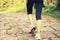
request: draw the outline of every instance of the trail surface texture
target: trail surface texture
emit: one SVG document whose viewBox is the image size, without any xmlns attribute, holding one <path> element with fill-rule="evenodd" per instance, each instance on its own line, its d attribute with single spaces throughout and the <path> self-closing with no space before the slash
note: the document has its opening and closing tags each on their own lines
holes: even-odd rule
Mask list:
<svg viewBox="0 0 60 40">
<path fill-rule="evenodd" d="M 27 33 L 30 31 L 30 29 L 33 28 L 30 25 L 29 21 L 27 20 L 27 14 L 26 13 L 0 13 L 0 40 L 35 40 L 35 38 L 33 37 L 30 34 Z M 60 40 L 60 20 L 55 18 L 53 18 L 54 17 L 46 16 L 46 15 L 42 15 L 42 32 L 41 32 L 41 35 L 43 40 Z M 34 21 L 36 22 L 34 17 Z M 35 17 L 35 16 L 34 16 Z"/>
</svg>

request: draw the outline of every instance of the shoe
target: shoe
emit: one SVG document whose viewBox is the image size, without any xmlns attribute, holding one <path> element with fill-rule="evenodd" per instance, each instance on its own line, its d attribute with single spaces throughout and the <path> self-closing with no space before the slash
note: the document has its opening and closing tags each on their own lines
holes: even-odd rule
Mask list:
<svg viewBox="0 0 60 40">
<path fill-rule="evenodd" d="M 36 34 L 35 36 L 36 40 L 41 40 L 41 35 L 40 34 Z"/>
<path fill-rule="evenodd" d="M 36 27 L 32 28 L 30 32 L 29 31 L 30 34 L 34 34 L 36 29 Z"/>
</svg>

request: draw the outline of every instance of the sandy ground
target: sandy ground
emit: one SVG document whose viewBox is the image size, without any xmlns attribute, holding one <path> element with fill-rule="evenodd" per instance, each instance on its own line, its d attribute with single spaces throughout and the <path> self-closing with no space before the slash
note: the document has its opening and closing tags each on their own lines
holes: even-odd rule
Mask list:
<svg viewBox="0 0 60 40">
<path fill-rule="evenodd" d="M 29 34 L 27 33 L 30 31 L 31 28 L 33 28 L 30 26 L 29 21 L 27 20 L 27 14 L 26 13 L 0 13 L 0 40 L 37 40 Z M 42 21 L 42 32 L 41 32 L 42 40 L 60 40 L 60 20 L 49 16 L 46 16 L 46 15 L 42 15 L 42 19 L 43 21 Z M 37 22 L 35 21 L 35 18 L 33 19 L 34 20 L 34 22 Z M 34 17 L 35 17 L 35 16 Z"/>
</svg>

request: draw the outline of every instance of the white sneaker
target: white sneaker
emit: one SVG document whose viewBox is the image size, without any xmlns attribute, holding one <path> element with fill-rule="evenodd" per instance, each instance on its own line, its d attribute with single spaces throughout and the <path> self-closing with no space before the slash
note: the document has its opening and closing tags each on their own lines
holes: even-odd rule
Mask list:
<svg viewBox="0 0 60 40">
<path fill-rule="evenodd" d="M 37 40 L 41 40 L 41 35 L 40 34 L 36 34 L 35 37 Z"/>
</svg>

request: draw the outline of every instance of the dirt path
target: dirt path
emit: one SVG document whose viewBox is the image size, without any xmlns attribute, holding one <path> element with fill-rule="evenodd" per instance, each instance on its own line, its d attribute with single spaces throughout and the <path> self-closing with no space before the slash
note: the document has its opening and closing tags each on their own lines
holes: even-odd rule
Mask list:
<svg viewBox="0 0 60 40">
<path fill-rule="evenodd" d="M 30 28 L 29 23 L 27 19 L 26 13 L 0 13 L 0 40 L 35 40 L 29 33 L 28 35 L 28 31 L 30 31 L 31 27 Z M 42 34 L 41 32 L 42 38 L 44 40 L 60 40 L 60 21 L 59 20 L 49 16 L 42 15 L 43 24 L 42 27 Z M 34 20 L 35 22 L 35 19 Z"/>
</svg>

